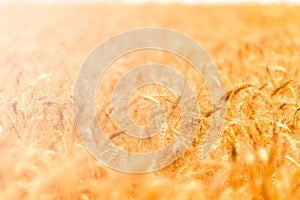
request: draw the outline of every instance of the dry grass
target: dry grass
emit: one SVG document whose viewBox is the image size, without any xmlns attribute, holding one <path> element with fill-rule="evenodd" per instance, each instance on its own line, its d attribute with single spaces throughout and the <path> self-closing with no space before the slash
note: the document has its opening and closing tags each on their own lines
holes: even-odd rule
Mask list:
<svg viewBox="0 0 300 200">
<path fill-rule="evenodd" d="M 299 87 L 300 7 L 277 6 L 211 7 L 170 5 L 160 6 L 150 5 L 140 6 L 112 5 L 62 6 L 15 6 L 0 6 L 0 103 L 0 151 L 1 155 L 0 176 L 0 199 L 144 199 L 300 199 L 300 91 Z M 154 60 L 177 67 L 192 83 L 197 84 L 195 88 L 201 110 L 201 120 L 198 136 L 189 151 L 171 165 L 155 173 L 140 175 L 123 174 L 104 167 L 95 161 L 83 148 L 77 136 L 72 117 L 71 105 L 73 84 L 78 70 L 91 49 L 101 41 L 118 32 L 142 26 L 157 26 L 174 29 L 193 37 L 204 46 L 217 64 L 227 92 L 227 113 L 221 138 L 216 149 L 204 160 L 199 160 L 199 146 L 209 124 L 211 110 L 207 109 L 210 104 L 207 91 L 200 78 L 196 78 L 186 63 L 164 53 L 142 52 L 122 58 L 115 63 L 116 67 L 104 79 L 98 94 L 111 95 L 112 87 L 121 75 L 132 66 Z M 133 151 L 146 151 L 168 144 L 176 132 L 180 113 L 175 96 L 162 88 L 145 87 L 137 91 L 131 102 L 131 111 L 137 123 L 147 124 L 146 111 L 152 105 L 159 103 L 166 107 L 168 120 L 161 134 L 152 140 L 135 141 L 121 133 L 114 124 L 108 99 L 96 105 L 101 123 L 113 142 Z"/>
</svg>

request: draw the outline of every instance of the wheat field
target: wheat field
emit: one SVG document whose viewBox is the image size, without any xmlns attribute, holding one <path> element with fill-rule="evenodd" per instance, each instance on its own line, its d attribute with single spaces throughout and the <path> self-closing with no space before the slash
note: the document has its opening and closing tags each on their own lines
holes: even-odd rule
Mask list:
<svg viewBox="0 0 300 200">
<path fill-rule="evenodd" d="M 300 53 L 300 7 L 283 5 L 207 6 L 163 5 L 121 5 L 100 4 L 78 5 L 15 5 L 0 6 L 0 140 L 0 199 L 35 199 L 39 200 L 62 199 L 66 200 L 121 199 L 300 199 Z M 143 51 L 127 55 L 117 60 L 108 74 L 104 77 L 95 97 L 100 103 L 95 105 L 99 122 L 112 142 L 131 151 L 149 151 L 169 144 L 173 137 L 176 126 L 173 122 L 179 119 L 180 108 L 173 108 L 177 98 L 171 93 L 162 88 L 145 87 L 138 90 L 133 97 L 130 108 L 133 117 L 138 124 L 147 124 L 147 109 L 157 102 L 177 112 L 167 113 L 167 123 L 161 134 L 151 140 L 141 141 L 130 138 L 119 132 L 112 116 L 108 98 L 101 101 L 101 96 L 111 96 L 113 86 L 126 70 L 132 67 L 152 60 L 177 67 L 188 80 L 195 85 L 195 89 L 201 110 L 200 125 L 197 136 L 188 151 L 172 164 L 156 172 L 144 174 L 126 174 L 108 168 L 95 160 L 83 147 L 78 137 L 72 114 L 72 102 L 73 88 L 77 73 L 89 52 L 104 40 L 123 31 L 146 26 L 152 26 L 173 29 L 186 34 L 201 44 L 214 61 L 218 69 L 226 91 L 226 117 L 217 147 L 203 161 L 199 157 L 199 150 L 210 120 L 209 95 L 202 79 L 195 77 L 192 69 L 184 61 L 163 52 Z"/>
</svg>

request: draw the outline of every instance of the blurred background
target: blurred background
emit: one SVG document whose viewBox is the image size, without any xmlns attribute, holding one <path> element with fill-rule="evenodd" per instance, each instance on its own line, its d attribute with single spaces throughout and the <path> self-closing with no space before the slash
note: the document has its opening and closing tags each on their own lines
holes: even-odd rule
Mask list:
<svg viewBox="0 0 300 200">
<path fill-rule="evenodd" d="M 34 3 L 55 3 L 59 2 L 70 3 L 88 3 L 95 2 L 116 3 L 133 3 L 137 4 L 144 3 L 174 3 L 195 4 L 221 4 L 226 3 L 232 4 L 257 3 L 261 4 L 278 3 L 286 3 L 299 4 L 300 0 L 162 0 L 111 0 L 0 0 L 0 3 L 4 3 L 11 2 L 15 3 L 16 2 L 24 2 L 29 3 L 27 2 Z"/>
</svg>

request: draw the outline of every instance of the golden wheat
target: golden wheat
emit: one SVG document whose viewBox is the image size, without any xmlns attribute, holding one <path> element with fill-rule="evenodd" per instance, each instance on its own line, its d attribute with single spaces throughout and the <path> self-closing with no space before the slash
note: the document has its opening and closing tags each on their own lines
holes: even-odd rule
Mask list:
<svg viewBox="0 0 300 200">
<path fill-rule="evenodd" d="M 0 12 L 0 104 L 0 151 L 1 155 L 0 176 L 0 199 L 40 199 L 44 200 L 59 199 L 73 200 L 112 199 L 181 199 L 300 199 L 300 83 L 299 59 L 300 39 L 300 7 L 283 5 L 261 6 L 256 5 L 238 6 L 195 6 L 173 5 L 128 5 L 93 4 L 89 5 L 0 5 Z M 160 133 L 151 139 L 139 140 L 128 136 L 120 129 L 114 118 L 110 99 L 115 85 L 123 73 L 154 58 L 157 62 L 167 64 L 177 69 L 192 83 L 199 104 L 200 114 L 197 135 L 190 148 L 172 164 L 156 172 L 141 175 L 121 173 L 106 167 L 91 156 L 82 145 L 78 137 L 72 114 L 72 94 L 76 75 L 88 53 L 100 42 L 119 32 L 141 26 L 155 26 L 174 29 L 186 34 L 202 44 L 215 62 L 225 86 L 227 110 L 224 125 L 216 146 L 206 158 L 200 160 L 199 155 L 207 131 L 210 126 L 211 114 L 216 111 L 211 109 L 210 95 L 201 77 L 196 77 L 190 65 L 159 52 L 155 54 L 144 52 L 135 57 L 125 57 L 112 64 L 111 69 L 97 90 L 102 101 L 95 97 L 95 109 L 98 118 L 97 122 L 110 140 L 116 145 L 128 151 L 145 152 L 158 149 L 169 144 L 177 134 L 183 117 L 180 113 L 182 107 L 178 103 L 180 99 L 164 89 L 147 87 L 139 89 L 132 97 L 128 105 L 131 116 L 138 125 L 146 125 L 149 121 L 148 112 L 153 105 L 162 105 L 166 111 L 166 120 Z"/>
</svg>

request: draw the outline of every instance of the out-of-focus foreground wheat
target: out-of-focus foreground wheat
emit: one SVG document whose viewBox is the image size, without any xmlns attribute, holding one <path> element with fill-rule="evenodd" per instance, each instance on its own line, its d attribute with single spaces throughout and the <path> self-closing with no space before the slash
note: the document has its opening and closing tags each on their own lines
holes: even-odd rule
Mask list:
<svg viewBox="0 0 300 200">
<path fill-rule="evenodd" d="M 190 7 L 181 5 L 148 5 L 138 6 L 118 5 L 54 6 L 21 6 L 16 5 L 0 7 L 0 142 L 0 199 L 132 199 L 300 199 L 300 87 L 299 83 L 300 71 L 300 7 L 278 6 L 240 6 L 236 7 L 220 6 L 205 7 L 197 6 Z M 104 167 L 95 161 L 85 150 L 78 139 L 72 116 L 72 91 L 77 72 L 90 51 L 100 42 L 121 31 L 145 26 L 156 26 L 173 29 L 186 34 L 202 44 L 215 62 L 222 78 L 227 94 L 227 111 L 223 130 L 217 148 L 204 160 L 199 159 L 200 136 L 207 130 L 210 111 L 203 105 L 199 134 L 189 151 L 174 163 L 166 168 L 154 173 L 139 175 L 123 174 Z M 117 63 L 116 71 L 107 75 L 100 93 L 109 92 L 123 70 L 137 61 L 147 61 L 147 53 L 121 59 Z M 174 103 L 172 94 L 157 89 L 155 93 L 150 93 L 143 96 L 145 102 Z M 99 120 L 106 124 L 105 130 L 113 130 L 113 120 L 106 102 L 97 107 L 99 111 Z M 171 127 L 166 127 L 160 139 L 151 142 L 168 143 L 172 132 Z M 122 146 L 122 135 L 111 132 L 110 139 Z M 204 99 L 201 92 L 205 90 L 201 83 L 195 88 L 199 99 Z M 140 151 L 143 145 L 130 145 L 127 139 L 126 148 L 135 147 L 134 151 Z M 193 79 L 193 73 L 186 72 L 187 79 Z M 140 110 L 136 115 L 136 121 L 144 113 Z M 175 58 L 165 63 L 178 64 Z M 169 116 L 171 120 L 178 116 Z"/>
</svg>

